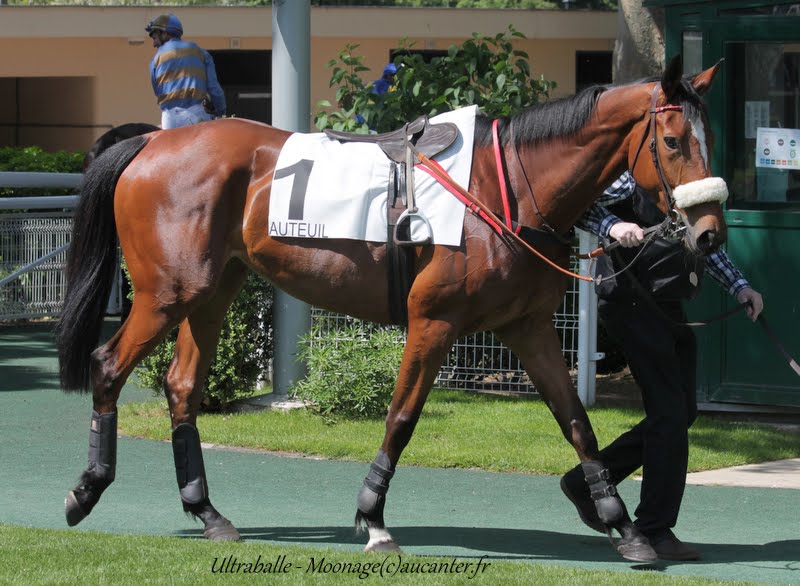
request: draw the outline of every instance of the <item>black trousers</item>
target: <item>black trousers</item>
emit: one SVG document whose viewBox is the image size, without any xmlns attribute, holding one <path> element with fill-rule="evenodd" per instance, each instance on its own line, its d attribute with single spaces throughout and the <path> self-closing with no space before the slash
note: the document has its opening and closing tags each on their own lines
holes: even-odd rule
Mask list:
<svg viewBox="0 0 800 586">
<path fill-rule="evenodd" d="M 696 340 L 691 328 L 674 323 L 687 321 L 680 302 L 658 302 L 663 314 L 646 301 L 640 300 L 625 302 L 600 300 L 599 314 L 608 332 L 621 345 L 632 374 L 641 390 L 645 413 L 644 419 L 629 431 L 623 434 L 599 453 L 610 472 L 615 485 L 642 466 L 643 472 L 640 502 L 635 512 L 636 524 L 643 533 L 651 536 L 675 526 L 684 492 L 688 460 L 688 429 L 696 418 Z"/>
</svg>

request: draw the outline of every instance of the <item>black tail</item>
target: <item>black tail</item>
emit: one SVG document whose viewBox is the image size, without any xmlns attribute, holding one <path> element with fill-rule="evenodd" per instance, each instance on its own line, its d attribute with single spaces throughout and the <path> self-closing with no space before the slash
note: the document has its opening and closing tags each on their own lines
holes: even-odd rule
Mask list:
<svg viewBox="0 0 800 586">
<path fill-rule="evenodd" d="M 95 160 L 84 177 L 81 189 L 81 198 L 74 215 L 71 243 L 68 251 L 66 272 L 67 290 L 60 321 L 56 328 L 56 339 L 59 355 L 61 389 L 67 391 L 89 391 L 91 381 L 90 357 L 98 342 L 116 267 L 117 233 L 114 212 L 114 193 L 119 177 L 148 141 L 145 137 L 135 137 L 113 146 Z"/>
</svg>

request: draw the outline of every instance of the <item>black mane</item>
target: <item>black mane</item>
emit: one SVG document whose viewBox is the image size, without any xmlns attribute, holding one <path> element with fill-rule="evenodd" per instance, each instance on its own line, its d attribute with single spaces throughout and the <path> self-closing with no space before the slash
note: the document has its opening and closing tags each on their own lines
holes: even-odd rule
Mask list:
<svg viewBox="0 0 800 586">
<path fill-rule="evenodd" d="M 607 88 L 603 86 L 592 86 L 572 96 L 545 102 L 529 107 L 514 115 L 500 119 L 498 129 L 501 143 L 505 144 L 510 138 L 510 127 L 509 122 L 513 121 L 515 143 L 520 144 L 530 144 L 556 137 L 573 135 L 585 126 L 594 110 L 598 98 Z M 492 143 L 491 118 L 480 113 L 476 119 L 475 142 L 479 145 L 488 145 Z"/>
<path fill-rule="evenodd" d="M 532 144 L 556 137 L 566 137 L 576 134 L 587 124 L 602 92 L 618 86 L 591 86 L 575 95 L 531 106 L 512 116 L 500 118 L 498 128 L 501 145 L 510 141 L 510 121 L 514 124 L 514 139 L 517 145 Z M 687 120 L 699 119 L 705 109 L 702 99 L 691 84 L 692 76 L 686 76 L 681 81 L 670 103 L 684 106 L 683 113 Z M 475 145 L 486 146 L 492 144 L 492 118 L 480 113 L 476 118 L 475 135 Z M 659 76 L 624 85 L 633 85 L 660 81 Z"/>
</svg>

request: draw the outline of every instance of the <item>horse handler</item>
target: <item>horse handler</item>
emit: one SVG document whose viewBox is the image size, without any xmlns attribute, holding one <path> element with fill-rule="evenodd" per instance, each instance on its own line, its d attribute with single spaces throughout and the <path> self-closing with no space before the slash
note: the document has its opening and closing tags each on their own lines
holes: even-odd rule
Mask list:
<svg viewBox="0 0 800 586">
<path fill-rule="evenodd" d="M 610 490 L 639 468 L 644 467 L 640 501 L 635 513 L 637 526 L 648 539 L 659 558 L 667 560 L 698 560 L 702 556 L 698 550 L 680 541 L 672 531 L 676 524 L 685 487 L 688 462 L 688 430 L 696 418 L 696 339 L 687 322 L 682 302 L 697 295 L 704 269 L 741 304 L 745 304 L 748 317 L 755 322 L 763 308 L 762 295 L 752 288 L 724 251 L 719 250 L 702 259 L 686 255 L 681 242 L 658 238 L 646 243 L 643 226 L 654 226 L 663 221 L 664 215 L 653 203 L 652 197 L 643 197 L 630 173 L 626 172 L 606 190 L 596 204 L 586 212 L 577 226 L 605 238 L 612 237 L 627 251 L 600 257 L 596 273 L 605 277 L 598 284 L 599 314 L 608 332 L 620 345 L 642 394 L 645 416 L 641 422 L 600 451 L 601 461 L 607 466 L 613 485 Z M 598 518 L 582 468 L 578 466 L 563 476 L 560 487 L 576 507 L 582 521 L 594 530 L 605 533 L 604 525 Z M 636 262 L 625 268 L 641 252 Z"/>
</svg>

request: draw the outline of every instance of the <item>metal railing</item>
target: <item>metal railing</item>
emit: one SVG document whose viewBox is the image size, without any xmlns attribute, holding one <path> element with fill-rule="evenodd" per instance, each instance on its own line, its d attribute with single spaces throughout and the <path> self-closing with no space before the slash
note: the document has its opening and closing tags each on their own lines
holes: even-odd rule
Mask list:
<svg viewBox="0 0 800 586">
<path fill-rule="evenodd" d="M 0 198 L 0 321 L 59 316 L 66 289 L 64 271 L 72 224 L 72 212 L 78 201 L 78 196 L 33 196 Z M 77 188 L 83 175 L 76 173 L 0 172 L 0 187 L 48 189 Z M 118 313 L 121 305 L 119 279 L 113 289 L 108 308 L 109 313 Z"/>
<path fill-rule="evenodd" d="M 55 316 L 59 314 L 65 290 L 64 266 L 71 228 L 71 211 L 77 203 L 78 196 L 0 197 L 0 321 Z M 0 187 L 31 188 L 51 189 L 56 188 L 76 188 L 80 180 L 81 174 L 33 173 L 12 173 L 2 172 L 0 176 Z"/>
<path fill-rule="evenodd" d="M 65 292 L 64 267 L 72 221 L 72 211 L 77 203 L 78 196 L 0 198 L 0 321 L 15 319 L 59 316 Z M 498 391 L 518 393 L 531 393 L 535 391 L 519 360 L 489 331 L 457 339 L 439 374 L 436 383 L 440 387 L 481 391 Z M 596 299 L 592 284 L 572 280 L 561 307 L 553 316 L 562 344 L 562 351 L 584 404 L 594 404 L 595 361 L 601 357 L 596 351 Z M 81 174 L 21 173 L 0 173 L 0 186 L 53 188 L 77 187 Z M 331 329 L 353 319 L 313 309 L 312 319 L 325 319 Z M 119 280 L 115 285 L 109 304 L 109 313 L 118 313 L 121 304 Z M 596 238 L 580 232 L 579 251 L 587 251 L 596 247 Z M 585 260 L 572 266 L 585 274 L 589 271 Z"/>
<path fill-rule="evenodd" d="M 483 332 L 458 339 L 448 355 L 438 375 L 435 383 L 437 387 L 485 392 L 502 392 L 520 394 L 530 394 L 536 391 L 518 358 L 491 332 Z M 583 403 L 589 405 L 594 404 L 596 363 L 603 356 L 596 351 L 597 302 L 593 284 L 573 279 L 559 308 L 553 318 L 561 343 L 562 352 Z M 312 320 L 322 324 L 321 335 L 331 335 L 344 330 L 347 325 L 353 322 L 353 318 L 314 308 L 312 312 Z M 574 251 L 587 252 L 597 247 L 597 238 L 584 232 L 578 231 L 579 238 Z M 589 268 L 587 261 L 576 261 L 571 268 L 586 274 Z M 402 331 L 398 328 L 398 339 L 404 340 Z"/>
</svg>

